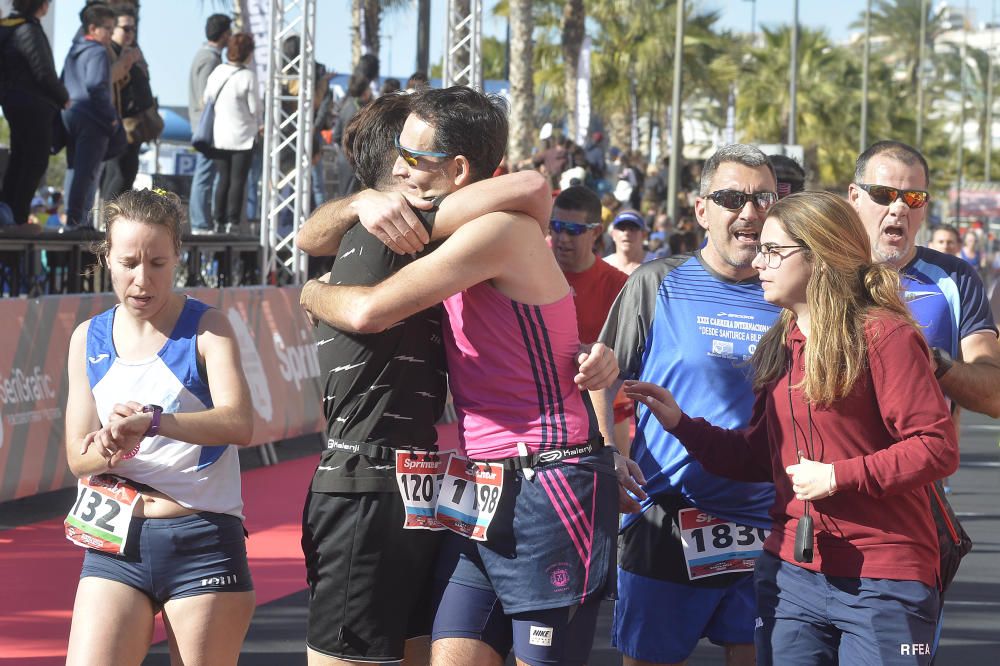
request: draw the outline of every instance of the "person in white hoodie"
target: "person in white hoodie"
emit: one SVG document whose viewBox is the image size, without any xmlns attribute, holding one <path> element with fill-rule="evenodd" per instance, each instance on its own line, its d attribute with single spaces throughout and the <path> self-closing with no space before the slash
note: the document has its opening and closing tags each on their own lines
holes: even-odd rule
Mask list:
<svg viewBox="0 0 1000 666">
<path fill-rule="evenodd" d="M 246 183 L 251 163 L 254 143 L 262 128 L 257 79 L 253 69 L 247 66 L 254 50 L 254 38 L 246 33 L 237 33 L 230 37 L 227 47 L 227 61 L 219 65 L 210 75 L 205 90 L 206 105 L 215 100 L 215 118 L 213 127 L 214 145 L 218 152 L 214 160 L 216 170 L 219 175 L 214 197 L 213 215 L 216 231 L 227 232 L 239 226 L 242 207 L 246 200 Z"/>
</svg>

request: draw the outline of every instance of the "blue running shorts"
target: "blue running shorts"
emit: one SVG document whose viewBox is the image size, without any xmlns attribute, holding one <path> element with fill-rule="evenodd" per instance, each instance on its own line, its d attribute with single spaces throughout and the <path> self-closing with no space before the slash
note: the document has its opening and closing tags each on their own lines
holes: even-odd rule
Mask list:
<svg viewBox="0 0 1000 666">
<path fill-rule="evenodd" d="M 203 512 L 175 518 L 134 518 L 130 526 L 129 541 L 124 555 L 115 555 L 87 549 L 80 577 L 96 577 L 120 582 L 143 592 L 159 607 L 171 599 L 218 592 L 241 592 L 254 590 L 248 564 L 243 523 L 239 518 L 226 514 Z"/>
</svg>

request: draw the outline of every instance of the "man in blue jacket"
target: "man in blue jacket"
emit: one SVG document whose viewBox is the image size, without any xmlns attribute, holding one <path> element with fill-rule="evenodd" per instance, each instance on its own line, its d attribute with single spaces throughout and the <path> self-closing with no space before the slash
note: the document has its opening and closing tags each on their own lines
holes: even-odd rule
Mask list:
<svg viewBox="0 0 1000 666">
<path fill-rule="evenodd" d="M 119 128 L 120 120 L 113 102 L 110 58 L 108 48 L 115 25 L 115 14 L 107 5 L 95 4 L 86 6 L 80 13 L 81 30 L 74 39 L 66 58 L 62 75 L 71 100 L 70 107 L 62 112 L 63 122 L 68 132 L 67 151 L 67 168 L 64 189 L 66 193 L 66 230 L 94 227 L 88 214 L 94 199 L 102 162 L 106 156 L 111 139 Z"/>
</svg>

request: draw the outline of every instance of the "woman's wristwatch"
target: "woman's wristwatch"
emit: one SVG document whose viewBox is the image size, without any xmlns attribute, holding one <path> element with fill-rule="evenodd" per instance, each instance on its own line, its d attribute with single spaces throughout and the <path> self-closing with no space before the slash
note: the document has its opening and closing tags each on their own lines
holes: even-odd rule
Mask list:
<svg viewBox="0 0 1000 666">
<path fill-rule="evenodd" d="M 143 406 L 142 413 L 152 413 L 152 418 L 149 427 L 144 434 L 144 437 L 152 437 L 157 435 L 159 430 L 161 415 L 164 409 L 158 405 L 148 404 Z"/>
</svg>

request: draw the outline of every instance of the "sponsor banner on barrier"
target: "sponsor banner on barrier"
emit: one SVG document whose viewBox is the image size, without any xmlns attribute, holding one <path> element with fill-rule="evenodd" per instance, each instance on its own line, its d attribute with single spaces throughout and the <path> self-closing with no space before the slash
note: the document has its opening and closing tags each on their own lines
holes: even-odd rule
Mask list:
<svg viewBox="0 0 1000 666">
<path fill-rule="evenodd" d="M 114 294 L 110 293 L 43 297 L 39 299 L 0 299 L 0 317 L 5 331 L 0 349 L 0 502 L 74 485 L 76 481 L 66 463 L 64 436 L 64 413 L 67 391 L 66 359 L 70 337 L 78 324 L 117 304 Z M 235 332 L 254 407 L 254 445 L 321 431 L 324 425 L 318 380 L 320 371 L 311 327 L 299 306 L 299 288 L 253 287 L 185 290 L 190 295 L 224 311 Z"/>
</svg>

